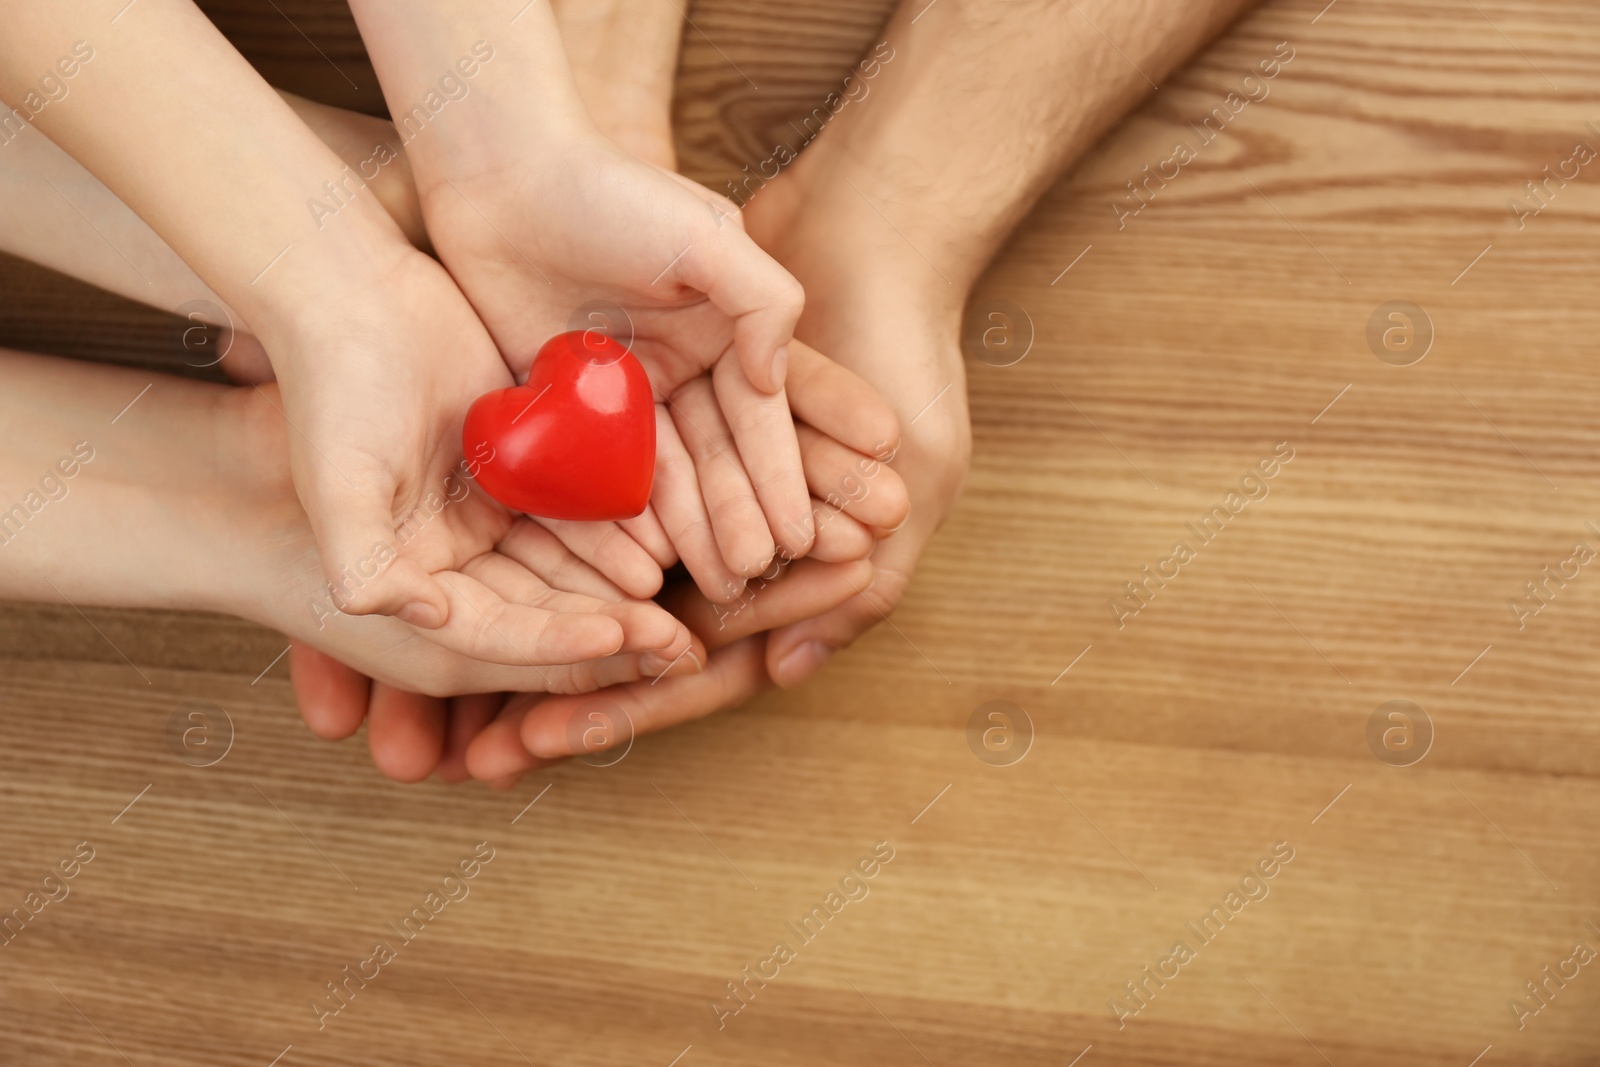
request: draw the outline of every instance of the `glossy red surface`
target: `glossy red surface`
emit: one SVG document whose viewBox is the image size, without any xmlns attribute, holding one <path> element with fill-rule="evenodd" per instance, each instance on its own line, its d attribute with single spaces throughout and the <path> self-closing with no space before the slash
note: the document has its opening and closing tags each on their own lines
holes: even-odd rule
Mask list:
<svg viewBox="0 0 1600 1067">
<path fill-rule="evenodd" d="M 655 464 L 655 418 L 651 386 L 641 364 L 624 346 L 596 330 L 564 332 L 545 343 L 536 356 L 526 384 L 485 394 L 470 406 L 463 428 L 463 451 L 479 485 L 494 499 L 518 511 L 548 518 L 591 521 L 627 518 L 642 513 L 649 500 Z"/>
</svg>

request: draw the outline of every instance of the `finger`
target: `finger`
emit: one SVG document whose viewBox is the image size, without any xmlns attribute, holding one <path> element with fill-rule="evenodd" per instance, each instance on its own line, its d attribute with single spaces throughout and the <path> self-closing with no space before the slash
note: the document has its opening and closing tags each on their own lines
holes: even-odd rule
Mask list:
<svg viewBox="0 0 1600 1067">
<path fill-rule="evenodd" d="M 345 739 L 357 732 L 367 716 L 370 682 L 366 676 L 322 652 L 300 641 L 291 641 L 289 657 L 292 687 L 303 721 L 317 737 L 329 740 Z"/>
<path fill-rule="evenodd" d="M 809 551 L 815 534 L 808 503 L 805 478 L 796 431 L 784 392 L 766 395 L 753 388 L 739 365 L 725 359 L 714 368 L 712 375 L 715 398 L 729 428 L 770 534 L 789 560 L 801 557 Z"/>
<path fill-rule="evenodd" d="M 654 508 L 651 504 L 639 516 L 619 521 L 619 525 L 650 555 L 661 569 L 671 567 L 679 561 L 679 556 Z"/>
<path fill-rule="evenodd" d="M 445 745 L 445 715 L 447 703 L 444 699 L 409 692 L 380 683 L 373 684 L 368 719 L 368 744 L 374 763 L 383 774 L 396 781 L 407 783 L 421 781 L 430 775 L 438 764 Z"/>
<path fill-rule="evenodd" d="M 899 603 L 925 541 L 902 533 L 881 542 L 872 559 L 874 570 L 873 584 L 828 611 L 775 628 L 769 638 L 766 656 L 769 675 L 782 688 L 791 688 L 802 683 L 824 664 L 834 652 L 848 646 L 869 629 L 885 620 Z"/>
<path fill-rule="evenodd" d="M 611 688 L 591 697 L 551 697 L 532 707 L 520 722 L 520 740 L 527 751 L 539 758 L 552 759 L 575 754 L 583 744 L 582 732 L 572 738 L 571 723 L 580 719 L 580 709 L 598 698 L 619 710 L 631 725 L 630 739 L 704 716 L 750 699 L 767 684 L 763 666 L 763 637 L 753 635 L 713 655 L 705 671 L 690 676 L 664 679 L 657 684 L 646 682 Z"/>
<path fill-rule="evenodd" d="M 617 522 L 578 522 L 538 518 L 537 523 L 555 535 L 566 548 L 632 597 L 649 598 L 659 592 L 663 579 L 662 568 L 645 548 Z"/>
<path fill-rule="evenodd" d="M 536 694 L 523 694 L 509 699 L 499 713 L 468 745 L 465 763 L 473 778 L 490 783 L 549 765 L 555 761 L 535 757 L 524 746 L 520 737 L 521 722 L 534 704 L 545 698 Z"/>
<path fill-rule="evenodd" d="M 391 646 L 381 652 L 363 657 L 362 671 L 372 671 L 372 679 L 403 689 L 443 698 L 472 693 L 515 692 L 585 692 L 607 685 L 647 677 L 639 662 L 642 653 L 623 654 L 558 665 L 530 664 L 524 661 L 508 664 L 466 659 L 394 621 L 396 632 L 384 632 L 380 639 Z M 347 715 L 337 736 L 349 736 L 366 720 L 368 700 L 367 677 L 355 675 L 362 687 L 359 712 Z M 683 670 L 694 661 L 687 657 L 677 670 Z"/>
<path fill-rule="evenodd" d="M 490 553 L 473 560 L 462 571 L 505 600 L 561 614 L 595 614 L 612 618 L 622 627 L 622 642 L 616 653 L 647 652 L 656 655 L 676 656 L 691 640 L 687 628 L 664 609 L 652 602 L 620 597 L 610 600 L 602 600 L 581 594 L 552 590 L 530 571 L 503 555 Z"/>
<path fill-rule="evenodd" d="M 721 226 L 707 213 L 701 236 L 675 266 L 679 282 L 704 292 L 715 306 L 735 320 L 732 350 L 754 386 L 767 393 L 775 393 L 784 387 L 789 345 L 804 302 L 804 293 L 798 282 L 738 227 Z"/>
<path fill-rule="evenodd" d="M 679 674 L 697 671 L 704 659 L 703 649 L 695 655 L 695 638 L 685 625 L 656 603 L 624 598 L 609 602 L 577 594 L 549 590 L 528 571 L 504 556 L 489 552 L 468 564 L 449 584 L 454 589 L 458 577 L 474 583 L 516 611 L 542 613 L 556 626 L 585 618 L 609 623 L 619 636 L 619 646 L 607 652 L 539 666 L 538 692 L 580 693 L 670 672 Z M 526 657 L 522 662 L 533 667 L 538 656 L 567 655 L 575 649 L 559 645 L 517 645 L 511 627 L 494 623 L 494 633 L 503 640 L 505 648 Z M 499 683 L 492 690 L 509 688 Z"/>
<path fill-rule="evenodd" d="M 842 510 L 865 525 L 886 529 L 897 528 L 909 515 L 910 501 L 903 480 L 884 463 L 850 449 L 808 425 L 801 424 L 796 428 L 803 458 L 805 478 L 813 495 Z"/>
<path fill-rule="evenodd" d="M 667 670 L 689 651 L 694 642 L 694 636 L 685 624 L 653 602 L 624 602 L 605 606 L 603 611 L 622 624 L 627 640 L 624 651 L 639 653 L 638 667 L 644 675 L 653 677 Z"/>
<path fill-rule="evenodd" d="M 566 754 L 580 757 L 620 749 L 615 757 L 602 761 L 595 761 L 592 765 L 604 766 L 625 756 L 636 735 L 631 716 L 611 697 L 623 689 L 620 685 L 565 701 L 560 707 L 561 720 L 559 724 L 544 724 L 539 728 L 546 731 L 559 729 L 565 737 Z M 520 731 L 528 729 L 529 718 L 524 716 L 517 740 L 526 748 L 526 740 Z M 528 703 L 531 713 L 541 702 L 530 699 Z M 658 683 L 650 683 L 647 688 L 654 689 Z"/>
<path fill-rule="evenodd" d="M 514 522 L 507 534 L 495 548 L 498 553 L 526 568 L 551 588 L 587 595 L 605 601 L 619 599 L 626 594 L 623 590 L 572 552 L 554 532 L 543 527 L 540 520 L 521 519 Z"/>
<path fill-rule="evenodd" d="M 433 630 L 444 625 L 449 618 L 449 598 L 437 580 L 415 560 L 399 555 L 394 544 L 394 527 L 388 504 L 393 498 L 393 482 L 374 470 L 361 483 L 381 487 L 370 491 L 357 490 L 340 472 L 314 480 L 307 508 L 333 605 L 349 615 L 389 614 L 421 629 Z M 318 454 L 311 461 L 325 466 L 328 462 Z M 351 476 L 361 478 L 364 472 L 354 471 Z"/>
<path fill-rule="evenodd" d="M 824 562 L 846 562 L 868 558 L 877 545 L 877 538 L 873 530 L 832 505 L 813 499 L 812 509 L 817 531 L 816 540 L 807 558 Z"/>
<path fill-rule="evenodd" d="M 489 788 L 498 791 L 506 792 L 512 790 L 520 782 L 522 775 L 516 774 L 493 780 L 486 783 Z"/>
<path fill-rule="evenodd" d="M 742 232 L 745 228 L 740 206 L 731 199 L 685 176 L 667 168 L 662 168 L 667 175 L 705 201 L 720 225 L 733 225 L 738 227 Z"/>
<path fill-rule="evenodd" d="M 506 601 L 555 612 L 597 613 L 604 604 L 627 599 L 624 595 L 585 563 L 570 556 L 570 565 L 558 572 L 574 584 L 585 585 L 603 595 L 599 596 L 553 587 L 543 574 L 505 553 L 491 552 L 479 555 L 462 567 L 460 572 L 481 583 L 490 591 Z M 549 532 L 540 530 L 542 535 L 553 537 Z"/>
<path fill-rule="evenodd" d="M 695 468 L 699 488 L 721 556 L 728 569 L 744 577 L 763 571 L 774 557 L 776 545 L 766 518 L 709 379 L 703 376 L 683 385 L 669 401 L 674 423 Z"/>
<path fill-rule="evenodd" d="M 716 542 L 692 459 L 681 442 L 671 419 L 658 408 L 658 430 L 664 427 L 667 432 L 658 432 L 658 447 L 653 506 L 661 522 L 687 569 L 707 598 L 726 602 L 735 599 L 745 584 L 745 578 L 729 569 Z"/>
<path fill-rule="evenodd" d="M 453 784 L 468 780 L 471 776 L 466 764 L 466 755 L 469 745 L 497 715 L 507 698 L 499 694 L 474 694 L 451 699 L 448 709 L 444 748 L 435 772 L 442 781 Z"/>
<path fill-rule="evenodd" d="M 776 581 L 752 583 L 745 596 L 733 605 L 712 603 L 687 584 L 670 591 L 663 599 L 676 616 L 684 620 L 704 642 L 706 648 L 714 651 L 752 634 L 797 623 L 833 610 L 872 587 L 875 580 L 873 565 L 867 560 L 836 564 L 807 559 L 790 564 Z"/>
<path fill-rule="evenodd" d="M 461 572 L 440 572 L 449 599 L 447 623 L 439 629 L 426 632 L 427 639 L 463 655 L 493 663 L 534 666 L 576 663 L 613 654 L 623 645 L 624 635 L 617 621 L 593 612 L 557 612 L 508 601 L 473 577 Z"/>
<path fill-rule="evenodd" d="M 572 664 L 545 668 L 545 681 L 537 692 L 568 695 L 589 693 L 610 686 L 645 680 L 651 677 L 641 666 L 646 653 L 616 655 Z M 674 676 L 695 671 L 699 665 L 692 657 L 685 656 L 681 665 L 669 672 Z"/>
<path fill-rule="evenodd" d="M 894 411 L 875 388 L 852 371 L 805 344 L 795 341 L 790 344 L 790 364 L 786 387 L 789 403 L 796 419 L 809 424 L 847 447 L 882 460 L 898 451 L 900 427 Z"/>
</svg>

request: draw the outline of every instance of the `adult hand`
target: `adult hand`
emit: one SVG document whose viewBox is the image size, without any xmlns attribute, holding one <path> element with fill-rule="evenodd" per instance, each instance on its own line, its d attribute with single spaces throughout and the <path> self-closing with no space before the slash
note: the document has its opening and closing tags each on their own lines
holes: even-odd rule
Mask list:
<svg viewBox="0 0 1600 1067">
<path fill-rule="evenodd" d="M 922 552 L 958 496 L 970 463 L 970 426 L 958 335 L 964 294 L 911 251 L 865 237 L 877 232 L 840 197 L 825 210 L 797 213 L 799 203 L 832 195 L 822 181 L 850 190 L 837 176 L 821 175 L 817 186 L 802 190 L 800 182 L 769 185 L 747 210 L 749 228 L 807 285 L 808 303 L 798 333 L 837 355 L 837 362 L 869 381 L 896 410 L 902 442 L 893 462 L 909 493 L 909 518 L 877 544 L 870 558 L 873 581 L 837 599 L 814 587 L 841 577 L 795 570 L 773 588 L 785 598 L 765 615 L 742 620 L 771 632 L 722 647 L 707 620 L 719 610 L 685 597 L 672 606 L 704 640 L 711 654 L 705 669 L 694 676 L 614 687 L 581 697 L 541 696 L 513 702 L 470 748 L 465 765 L 476 778 L 498 780 L 580 753 L 585 733 L 568 729 L 574 718 L 598 703 L 623 710 L 633 730 L 610 744 L 692 720 L 743 703 L 773 681 L 785 687 L 801 684 L 836 652 L 885 619 L 899 604 Z M 821 610 L 779 611 L 792 604 Z"/>
<path fill-rule="evenodd" d="M 873 589 L 824 615 L 783 627 L 770 634 L 765 657 L 771 679 L 784 688 L 801 684 L 835 652 L 887 618 L 898 606 L 921 554 L 959 496 L 970 464 L 971 434 L 959 334 L 966 289 L 943 278 L 851 188 L 844 171 L 834 168 L 801 169 L 804 159 L 793 172 L 759 193 L 745 210 L 750 229 L 806 286 L 809 301 L 798 333 L 872 385 L 895 410 L 903 436 L 893 463 L 911 495 L 909 520 L 878 544 L 871 557 L 876 574 Z"/>
</svg>

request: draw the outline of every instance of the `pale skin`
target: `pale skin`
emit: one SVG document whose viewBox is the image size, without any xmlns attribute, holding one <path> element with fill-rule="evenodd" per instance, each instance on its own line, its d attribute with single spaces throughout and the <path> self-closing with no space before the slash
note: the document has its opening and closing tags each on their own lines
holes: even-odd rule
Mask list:
<svg viewBox="0 0 1600 1067">
<path fill-rule="evenodd" d="M 896 603 L 916 558 L 959 489 L 969 445 L 956 335 L 966 291 L 998 244 L 1045 186 L 1145 91 L 1146 84 L 1087 22 L 1116 40 L 1127 58 L 1157 80 L 1249 4 L 1195 4 L 1185 25 L 1173 26 L 1169 11 L 1150 4 L 1078 4 L 1080 12 L 1052 22 L 1044 11 L 1021 26 L 981 17 L 991 5 L 945 1 L 912 25 L 903 11 L 887 33 L 898 59 L 873 80 L 874 106 L 848 109 L 787 173 L 758 194 L 745 213 L 748 226 L 815 294 L 800 335 L 819 341 L 832 334 L 844 340 L 837 352 L 902 406 L 902 423 L 911 422 L 918 388 L 929 398 L 952 386 L 909 427 L 899 467 L 908 477 L 916 506 L 912 520 L 875 550 L 878 580 L 835 607 L 714 653 L 702 674 L 605 690 L 644 733 L 745 700 L 771 677 L 794 685 Z M 454 778 L 465 771 L 502 784 L 519 772 L 567 754 L 564 728 L 577 703 L 560 697 L 516 699 L 492 722 L 493 707 L 478 707 L 470 724 L 490 723 L 466 742 L 452 729 L 441 774 Z M 977 108 L 973 91 L 1002 60 L 1010 74 L 1005 90 L 1015 106 L 996 108 L 992 94 Z M 916 247 L 907 251 L 851 189 L 839 179 L 844 173 L 891 216 Z M 358 724 L 368 708 L 335 699 L 316 710 L 322 720 Z M 812 577 L 796 572 L 772 588 L 798 598 Z M 951 161 L 971 161 L 974 173 L 951 176 Z M 934 55 L 940 56 L 941 78 L 922 78 Z M 924 356 L 906 360 L 907 336 Z M 852 251 L 829 263 L 832 248 Z M 998 150 L 1009 165 L 993 165 Z M 316 684 L 313 670 L 301 688 Z"/>
<path fill-rule="evenodd" d="M 0 98 L 22 101 L 36 124 L 136 212 L 260 340 L 279 383 L 281 412 L 295 432 L 289 437 L 290 469 L 317 538 L 327 580 L 335 582 L 388 545 L 394 526 L 448 475 L 458 460 L 460 415 L 475 397 L 512 379 L 491 335 L 445 270 L 415 250 L 375 197 L 342 198 L 333 220 L 307 211 L 308 200 L 344 173 L 344 164 L 251 69 L 187 0 L 148 0 L 126 10 L 83 0 L 49 5 L 4 3 L 8 31 L 0 43 Z M 725 241 L 719 257 L 698 260 L 693 278 L 674 278 L 686 294 L 697 284 L 728 299 L 745 363 L 767 391 L 781 386 L 783 351 L 798 307 L 798 287 L 750 242 Z M 446 552 L 418 553 L 405 545 L 339 604 L 348 613 L 392 614 L 423 631 L 445 631 L 454 611 L 471 609 L 449 578 L 464 561 Z M 82 41 L 94 55 L 76 72 L 69 97 L 35 108 L 34 72 L 56 70 L 60 53 Z M 577 96 L 553 80 L 542 114 L 553 144 L 587 120 L 560 114 Z M 803 486 L 797 446 L 773 460 L 777 476 Z M 579 229 L 562 249 L 576 260 L 589 250 Z M 474 654 L 493 658 L 495 642 L 485 638 Z M 560 217 L 572 219 L 571 205 L 551 205 Z M 606 262 L 591 272 L 604 281 Z"/>
<path fill-rule="evenodd" d="M 280 627 L 308 639 L 294 641 L 295 674 L 313 679 L 300 690 L 308 722 L 323 736 L 344 736 L 361 724 L 315 714 L 319 705 L 338 705 L 337 696 L 358 693 L 362 713 L 370 709 L 369 740 L 380 769 L 401 780 L 412 780 L 433 767 L 439 756 L 419 757 L 431 743 L 443 752 L 442 775 L 462 767 L 463 753 L 452 748 L 471 739 L 500 703 L 470 696 L 448 701 L 436 695 L 495 675 L 460 672 L 459 665 L 425 655 L 414 661 L 408 645 L 399 676 L 340 643 L 345 621 L 325 603 L 312 613 L 317 633 Z M 893 472 L 839 442 L 860 439 L 893 449 L 897 430 L 893 416 L 868 386 L 802 344 L 796 344 L 789 399 L 802 422 L 799 427 L 806 478 L 819 499 L 814 561 L 848 562 L 868 555 L 877 536 L 904 519 L 906 505 L 903 487 Z M 68 272 L 88 275 L 129 296 L 161 305 L 209 296 L 208 290 L 160 240 L 92 177 L 35 131 L 16 143 L 27 152 L 0 153 L 0 172 L 17 195 L 7 201 L 21 222 L 72 207 L 56 190 L 66 189 L 95 212 L 83 224 L 92 232 L 118 232 L 117 248 L 95 243 L 66 246 L 44 226 L 0 230 L 0 247 Z M 717 607 L 693 596 L 675 601 L 715 620 L 720 642 L 823 609 L 871 583 L 871 568 L 832 568 L 808 561 L 796 567 L 818 579 L 798 587 L 798 597 L 768 592 L 758 610 Z M 620 589 L 573 558 L 543 532 L 518 524 L 509 540 L 514 558 L 528 561 L 552 588 L 539 595 L 550 601 L 560 589 L 606 601 L 605 613 L 625 612 Z M 287 98 L 346 159 L 370 158 L 374 145 L 394 137 L 387 123 Z M 550 688 L 579 690 L 628 676 L 614 663 L 599 668 L 583 665 L 540 673 L 539 684 Z M 641 654 L 638 669 L 652 676 L 667 668 L 674 675 L 697 669 L 704 651 L 669 653 L 683 644 L 681 627 L 660 654 Z M 410 189 L 393 183 L 375 193 L 403 219 L 416 218 Z M 92 602 L 137 603 L 141 600 L 104 576 L 87 593 Z M 604 549 L 596 562 L 615 581 L 639 578 Z M 847 494 L 840 486 L 858 484 L 863 462 L 877 469 L 871 496 Z M 224 365 L 237 377 L 250 379 L 252 368 L 237 365 L 238 351 L 252 339 L 240 332 Z M 261 416 L 272 403 L 269 396 L 224 405 L 225 410 Z M 330 652 L 377 676 L 372 680 L 337 664 Z M 124 255 L 145 266 L 144 277 L 128 269 Z M 427 529 L 430 536 L 458 525 L 444 521 Z M 74 516 L 92 524 L 100 519 L 75 507 Z M 415 669 L 431 663 L 444 672 L 436 676 Z M 72 393 L 74 369 L 60 387 Z M 320 678 L 306 663 L 327 665 Z M 385 174 L 405 172 L 397 162 Z M 409 679 L 409 690 L 400 688 L 397 678 Z"/>
<path fill-rule="evenodd" d="M 478 709 L 498 712 L 502 699 L 448 696 L 513 690 L 579 692 L 628 680 L 694 673 L 705 656 L 704 645 L 661 606 L 631 599 L 530 520 L 486 521 L 462 498 L 430 517 L 426 535 L 457 540 L 469 556 L 460 581 L 490 589 L 546 615 L 578 618 L 577 637 L 554 629 L 523 646 L 520 662 L 503 665 L 464 656 L 383 616 L 356 617 L 316 610 L 322 588 L 314 538 L 287 474 L 286 428 L 263 391 L 157 376 L 145 372 L 0 350 L 0 429 L 9 444 L 0 454 L 0 484 L 9 488 L 0 515 L 0 598 L 213 611 L 240 615 L 291 636 L 301 657 L 314 646 L 372 677 L 370 746 L 381 770 L 402 781 L 425 777 L 446 759 L 464 767 L 466 745 L 484 726 Z M 832 607 L 872 580 L 870 563 L 796 563 L 814 579 L 731 618 L 718 640 L 742 638 L 773 618 L 796 618 Z M 306 718 L 325 737 L 353 731 L 333 715 Z M 702 598 L 678 610 L 714 610 Z"/>
<path fill-rule="evenodd" d="M 271 380 L 273 372 L 261 346 L 225 304 L 148 226 L 79 163 L 38 132 L 28 128 L 0 149 L 0 181 L 9 193 L 0 203 L 0 249 L 137 300 L 170 310 L 202 302 L 217 309 L 187 310 L 191 318 L 233 328 L 225 353 L 197 346 L 192 366 L 219 364 L 232 380 L 250 383 Z M 725 601 L 735 600 L 746 578 L 727 567 L 716 550 L 691 459 L 670 418 L 660 424 L 662 468 L 657 499 L 645 516 L 626 524 L 635 537 L 616 537 L 614 524 L 544 522 L 569 547 L 635 596 L 651 596 L 659 589 L 662 568 L 684 556 L 706 595 Z M 427 248 L 427 236 L 400 136 L 388 122 L 280 93 L 296 112 L 351 167 L 374 175 L 364 185 L 418 247 Z M 819 559 L 830 561 L 859 558 L 858 546 L 871 535 L 868 529 L 846 517 L 828 525 L 811 551 Z M 852 448 L 865 452 L 894 438 L 891 420 L 863 415 L 841 431 Z M 704 466 L 727 463 L 715 448 L 702 448 Z M 656 514 L 690 517 L 669 533 Z M 805 450 L 817 451 L 813 427 L 799 430 Z M 664 132 L 668 124 L 664 112 L 652 128 Z M 824 500 L 812 499 L 812 511 L 827 511 Z M 372 166 L 386 151 L 393 161 Z M 831 410 L 853 410 L 841 399 Z M 830 410 L 818 393 L 817 410 Z"/>
<path fill-rule="evenodd" d="M 449 467 L 448 422 L 437 399 L 508 379 L 493 367 L 493 347 L 445 275 L 412 253 L 396 223 L 371 200 L 354 202 L 334 226 L 318 229 L 304 207 L 307 197 L 343 165 L 192 6 L 181 0 L 158 0 L 131 8 L 113 25 L 110 7 L 87 2 L 44 5 L 6 4 L 11 31 L 0 45 L 0 96 L 27 104 L 31 72 L 48 68 L 71 41 L 102 42 L 73 81 L 71 96 L 35 114 L 34 122 L 128 205 L 242 318 L 263 344 L 283 389 L 286 417 L 295 427 L 292 468 L 329 563 L 329 581 L 385 540 L 392 520 L 410 509 Z M 350 606 L 353 611 L 395 613 L 429 629 L 444 624 L 450 610 L 445 588 L 418 560 L 401 557 Z M 447 380 L 434 355 L 458 329 L 464 371 Z M 380 354 L 392 357 L 386 385 L 371 370 Z M 378 404 L 394 413 L 381 423 L 362 414 Z M 395 293 L 432 315 L 400 308 Z"/>
<path fill-rule="evenodd" d="M 470 483 L 459 479 L 438 512 L 422 512 L 413 535 L 459 543 L 470 558 L 461 577 L 545 614 L 589 615 L 605 641 L 586 647 L 539 642 L 514 648 L 519 664 L 500 668 L 416 639 L 398 620 L 338 614 L 321 593 L 314 542 L 287 478 L 285 428 L 269 393 L 210 385 L 0 351 L 0 370 L 11 387 L 0 400 L 0 430 L 17 444 L 0 459 L 0 485 L 16 487 L 18 497 L 0 512 L 0 597 L 89 604 L 204 609 L 239 614 L 291 635 L 297 691 L 307 723 L 322 737 L 346 737 L 366 719 L 373 760 L 390 777 L 410 782 L 433 772 L 464 779 L 466 746 L 502 710 L 503 698 L 471 694 L 509 689 L 579 692 L 628 679 L 692 674 L 704 660 L 705 646 L 655 604 L 633 600 L 534 522 L 505 522 L 466 497 Z M 678 611 L 716 622 L 714 645 L 834 606 L 871 582 L 869 527 L 842 512 L 823 516 L 819 538 L 846 562 L 800 561 L 792 571 L 812 577 L 765 593 L 757 606 L 730 609 L 687 591 L 673 599 Z M 880 403 L 868 387 L 803 345 L 795 345 L 794 401 L 870 413 Z M 805 426 L 807 478 L 833 484 L 857 476 L 861 457 Z M 861 516 L 896 521 L 904 517 L 905 493 L 891 470 L 879 469 L 876 496 Z M 89 462 L 72 462 L 68 436 L 81 431 Z M 507 642 L 507 630 L 483 612 L 472 617 L 499 640 Z M 621 648 L 607 657 L 600 650 L 619 635 Z M 590 653 L 603 658 L 568 664 Z"/>
<path fill-rule="evenodd" d="M 761 572 L 781 547 L 792 558 L 809 552 L 814 533 L 797 441 L 781 389 L 790 335 L 803 298 L 798 286 L 737 227 L 721 225 L 710 195 L 623 151 L 595 125 L 579 93 L 551 7 L 498 0 L 356 0 L 351 5 L 398 128 L 421 127 L 417 106 L 449 78 L 471 88 L 406 145 L 432 244 L 517 372 L 547 336 L 567 327 L 574 308 L 596 297 L 622 307 L 631 339 L 697 472 L 704 507 L 692 511 L 671 507 L 681 496 L 657 502 L 656 516 L 691 569 L 705 569 L 706 555 L 717 554 L 732 581 Z M 694 541 L 707 522 L 715 540 Z"/>
<path fill-rule="evenodd" d="M 874 585 L 829 611 L 770 630 L 761 651 L 748 644 L 712 653 L 706 670 L 694 676 L 604 690 L 600 695 L 626 711 L 637 734 L 663 728 L 741 703 L 770 681 L 794 687 L 899 604 L 919 557 L 959 493 L 969 462 L 970 434 L 959 342 L 961 314 L 972 286 L 1003 241 L 1052 181 L 1150 90 L 1145 75 L 1159 81 L 1257 0 L 1195 0 L 1176 13 L 1168 0 L 1076 0 L 1075 4 L 948 0 L 932 6 L 916 0 L 901 7 L 884 33 L 896 56 L 871 79 L 869 98 L 845 108 L 786 172 L 753 195 L 744 211 L 746 228 L 807 288 L 807 307 L 796 333 L 874 384 L 900 414 L 903 445 L 895 464 L 912 494 L 911 518 L 873 551 Z M 514 728 L 487 728 L 470 750 L 472 774 L 495 781 L 574 753 L 565 727 L 582 704 L 561 696 L 525 701 Z"/>
<path fill-rule="evenodd" d="M 7 383 L 0 420 L 8 445 L 0 461 L 0 483 L 10 488 L 2 520 L 0 596 L 26 600 L 219 611 L 245 617 L 323 647 L 389 683 L 433 693 L 503 688 L 507 683 L 543 689 L 589 690 L 609 678 L 655 675 L 692 646 L 689 631 L 658 606 L 624 598 L 532 522 L 499 518 L 459 494 L 441 511 L 428 515 L 419 536 L 457 544 L 468 559 L 459 577 L 463 598 L 486 606 L 480 584 L 545 616 L 570 615 L 579 622 L 572 628 L 547 627 L 521 642 L 514 662 L 500 664 L 469 657 L 392 619 L 327 612 L 314 538 L 287 474 L 287 435 L 268 388 L 228 387 L 0 350 L 0 371 Z M 458 624 L 491 628 L 510 640 L 515 632 L 469 610 Z"/>
<path fill-rule="evenodd" d="M 234 381 L 263 382 L 274 377 L 265 352 L 240 318 L 149 225 L 74 158 L 33 127 L 21 127 L 0 148 L 0 249 L 122 296 L 167 310 L 200 303 L 214 305 L 221 315 L 202 308 L 190 309 L 193 320 L 230 329 L 233 338 L 222 367 Z M 425 250 L 427 239 L 408 164 L 391 123 L 329 106 L 280 91 L 280 95 L 318 136 L 353 169 L 372 157 L 380 144 L 396 154 L 365 186 L 414 245 Z M 198 367 L 223 357 L 201 349 L 191 362 Z"/>
<path fill-rule="evenodd" d="M 672 96 L 684 19 L 676 3 L 643 4 L 628 0 L 553 0 L 551 5 L 581 96 L 595 122 L 615 144 L 644 161 L 670 171 L 676 169 L 677 159 L 670 128 Z"/>
</svg>

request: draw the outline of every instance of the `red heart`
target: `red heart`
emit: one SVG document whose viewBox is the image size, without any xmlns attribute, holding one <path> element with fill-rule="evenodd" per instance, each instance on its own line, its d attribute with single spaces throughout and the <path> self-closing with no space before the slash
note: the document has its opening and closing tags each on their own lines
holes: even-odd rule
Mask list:
<svg viewBox="0 0 1600 1067">
<path fill-rule="evenodd" d="M 626 347 L 595 329 L 563 333 L 546 342 L 535 357 L 526 384 L 485 394 L 472 404 L 463 423 L 463 447 L 476 481 L 491 497 L 514 510 L 547 518 L 584 521 L 615 520 L 640 515 L 649 501 L 655 464 L 655 416 L 652 390 L 643 367 Z"/>
</svg>

